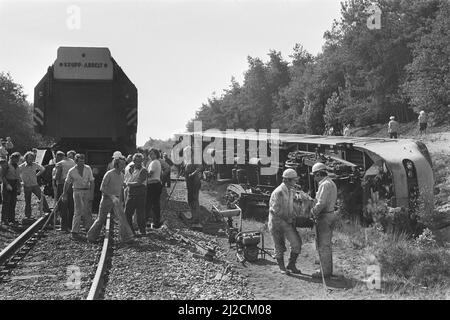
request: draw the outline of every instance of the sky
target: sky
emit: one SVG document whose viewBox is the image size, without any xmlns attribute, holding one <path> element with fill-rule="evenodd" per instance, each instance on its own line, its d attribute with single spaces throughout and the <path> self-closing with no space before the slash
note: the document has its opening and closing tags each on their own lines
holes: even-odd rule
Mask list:
<svg viewBox="0 0 450 320">
<path fill-rule="evenodd" d="M 323 33 L 331 28 L 333 20 L 340 18 L 340 0 L 211 0 L 207 1 L 179 0 L 156 1 L 152 0 L 128 1 L 44 1 L 0 0 L 0 71 L 10 72 L 14 81 L 22 85 L 29 102 L 33 102 L 34 87 L 44 75 L 48 67 L 55 62 L 58 46 L 77 46 L 108 47 L 113 57 L 138 89 L 138 122 L 137 145 L 143 145 L 149 138 L 168 139 L 175 133 L 184 132 L 186 123 L 195 116 L 195 112 L 214 94 L 219 97 L 229 86 L 233 77 L 242 84 L 244 73 L 247 69 L 247 56 L 258 57 L 267 62 L 270 49 L 280 51 L 283 57 L 289 61 L 295 44 L 300 43 L 312 54 L 320 53 L 324 42 Z M 72 19 L 78 13 L 79 19 Z"/>
</svg>

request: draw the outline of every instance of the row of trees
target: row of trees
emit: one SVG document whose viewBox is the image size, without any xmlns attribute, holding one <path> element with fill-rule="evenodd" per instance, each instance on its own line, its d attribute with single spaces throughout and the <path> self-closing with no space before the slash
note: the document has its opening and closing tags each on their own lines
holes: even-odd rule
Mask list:
<svg viewBox="0 0 450 320">
<path fill-rule="evenodd" d="M 0 72 L 0 138 L 4 138 L 10 136 L 13 140 L 15 146 L 14 151 L 24 152 L 31 149 L 33 147 L 48 146 L 51 141 L 50 140 L 46 140 L 41 136 L 35 133 L 33 129 L 33 121 L 32 106 L 26 100 L 26 96 L 23 92 L 22 86 L 14 82 L 10 74 L 8 73 Z"/>
<path fill-rule="evenodd" d="M 268 61 L 264 62 L 259 58 L 248 57 L 248 68 L 245 72 L 243 84 L 239 84 L 232 78 L 230 86 L 221 96 L 212 96 L 196 113 L 195 118 L 188 122 L 187 129 L 193 131 L 193 120 L 202 120 L 204 129 L 215 128 L 223 130 L 227 128 L 276 128 L 283 132 L 321 134 L 325 124 L 340 128 L 346 123 L 362 126 L 386 121 L 389 115 L 395 115 L 401 122 L 416 119 L 418 111 L 423 110 L 429 113 L 436 124 L 450 121 L 450 2 L 446 0 L 380 0 L 374 1 L 381 10 L 381 29 L 371 29 L 367 27 L 368 9 L 372 2 L 367 0 L 354 0 L 341 3 L 341 21 L 334 21 L 332 28 L 324 34 L 325 43 L 322 52 L 316 56 L 311 55 L 300 44 L 296 44 L 290 57 L 293 62 L 288 62 L 275 50 L 270 51 Z"/>
</svg>

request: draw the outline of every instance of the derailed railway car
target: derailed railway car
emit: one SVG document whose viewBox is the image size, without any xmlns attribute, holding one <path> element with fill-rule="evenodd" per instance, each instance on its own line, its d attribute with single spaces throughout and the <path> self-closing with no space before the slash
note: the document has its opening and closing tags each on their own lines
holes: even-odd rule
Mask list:
<svg viewBox="0 0 450 320">
<path fill-rule="evenodd" d="M 267 205 L 271 190 L 281 183 L 283 170 L 290 167 L 296 170 L 300 178 L 298 183 L 300 188 L 314 197 L 318 187 L 310 174 L 313 163 L 322 162 L 328 166 L 330 175 L 338 186 L 339 198 L 345 210 L 352 215 L 364 217 L 369 204 L 378 201 L 385 201 L 389 207 L 402 207 L 408 210 L 415 209 L 418 203 L 423 203 L 423 210 L 433 210 L 434 180 L 431 158 L 426 147 L 422 142 L 409 139 L 393 139 L 358 137 L 325 136 L 298 134 L 278 134 L 276 144 L 272 137 L 240 131 L 223 133 L 206 131 L 202 133 L 196 133 L 197 139 L 201 138 L 202 153 L 214 155 L 213 164 L 208 167 L 214 171 L 218 179 L 240 184 L 249 192 L 240 196 L 247 202 L 251 199 L 255 199 L 253 208 L 246 203 L 242 206 L 247 216 L 253 216 L 252 211 L 256 210 L 258 215 L 267 214 Z M 195 139 L 192 133 L 178 135 L 183 137 L 180 141 L 193 144 Z M 271 165 L 274 169 L 271 174 L 262 174 L 261 169 Z M 250 146 L 258 143 L 258 153 L 252 155 Z M 272 153 L 277 147 L 277 155 L 273 158 Z M 265 145 L 262 153 L 259 147 L 261 143 Z M 261 208 L 263 203 L 267 204 L 265 208 Z"/>
<path fill-rule="evenodd" d="M 53 150 L 67 151 L 73 149 L 86 155 L 86 163 L 92 167 L 96 183 L 94 206 L 100 200 L 99 186 L 113 152 L 117 150 L 127 154 L 135 151 L 136 147 L 137 117 L 137 89 L 111 55 L 109 48 L 81 47 L 59 47 L 56 60 L 51 66 L 34 89 L 34 121 L 35 131 L 44 135 L 52 137 L 56 140 L 56 145 L 52 146 Z"/>
</svg>

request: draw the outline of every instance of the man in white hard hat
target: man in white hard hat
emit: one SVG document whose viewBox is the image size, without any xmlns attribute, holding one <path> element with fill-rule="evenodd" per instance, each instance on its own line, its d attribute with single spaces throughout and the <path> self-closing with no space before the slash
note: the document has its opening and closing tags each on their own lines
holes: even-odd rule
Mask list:
<svg viewBox="0 0 450 320">
<path fill-rule="evenodd" d="M 112 156 L 112 161 L 108 164 L 107 171 L 114 169 L 113 163 L 114 159 L 121 159 L 123 156 L 121 152 L 119 151 L 115 151 Z"/>
<path fill-rule="evenodd" d="M 301 251 L 302 242 L 300 236 L 297 231 L 295 225 L 294 198 L 295 194 L 293 189 L 298 179 L 297 172 L 293 169 L 286 169 L 283 173 L 283 182 L 272 192 L 269 203 L 269 218 L 268 225 L 275 247 L 275 255 L 280 271 L 284 274 L 292 273 L 299 274 L 302 272 L 296 268 L 295 263 Z M 286 237 L 289 242 L 291 248 L 289 262 L 285 268 L 284 253 L 286 250 L 285 241 Z"/>
<path fill-rule="evenodd" d="M 314 175 L 314 180 L 318 183 L 319 187 L 316 196 L 316 202 L 311 212 L 316 222 L 316 228 L 317 244 L 324 277 L 329 278 L 332 274 L 332 244 L 331 244 L 333 225 L 335 220 L 334 210 L 337 198 L 337 188 L 334 182 L 328 177 L 326 165 L 319 162 L 313 165 L 311 174 Z M 317 270 L 312 276 L 315 278 L 322 278 L 321 270 Z"/>
</svg>

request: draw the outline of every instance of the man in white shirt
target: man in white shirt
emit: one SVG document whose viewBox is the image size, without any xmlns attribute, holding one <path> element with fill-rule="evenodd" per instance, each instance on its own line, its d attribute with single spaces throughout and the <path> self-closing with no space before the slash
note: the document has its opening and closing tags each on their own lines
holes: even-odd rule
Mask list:
<svg viewBox="0 0 450 320">
<path fill-rule="evenodd" d="M 94 187 L 94 179 L 91 167 L 85 164 L 85 156 L 82 154 L 75 154 L 75 160 L 76 166 L 69 170 L 65 181 L 63 193 L 63 201 L 67 201 L 67 191 L 70 185 L 73 185 L 74 213 L 71 232 L 74 239 L 80 239 L 80 231 L 81 217 L 83 217 L 86 230 L 89 230 L 93 222 L 90 207 L 92 199 L 93 201 Z"/>
<path fill-rule="evenodd" d="M 146 213 L 147 221 L 150 217 L 152 211 L 153 213 L 152 220 L 152 228 L 157 229 L 160 227 L 160 199 L 162 190 L 161 175 L 161 165 L 159 159 L 159 151 L 153 148 L 149 152 L 149 156 L 151 160 L 147 168 L 148 173 L 147 186 Z"/>
<path fill-rule="evenodd" d="M 43 208 L 44 212 L 50 212 L 48 204 L 45 197 L 41 194 L 41 190 L 37 182 L 37 178 L 44 173 L 45 169 L 44 167 L 35 162 L 35 157 L 34 153 L 29 151 L 24 156 L 25 160 L 26 161 L 19 166 L 21 180 L 23 181 L 25 202 L 25 215 L 27 219 L 31 218 L 31 200 L 32 194 L 35 194 L 38 199 L 43 201 Z"/>
<path fill-rule="evenodd" d="M 334 211 L 337 198 L 337 188 L 335 184 L 327 174 L 327 168 L 324 164 L 319 162 L 312 167 L 312 173 L 314 176 L 314 180 L 318 183 L 319 187 L 316 196 L 316 202 L 311 212 L 316 221 L 317 244 L 319 253 L 319 257 L 322 266 L 324 279 L 331 277 L 333 269 L 332 258 L 332 233 L 335 220 L 336 219 Z M 312 276 L 315 278 L 322 278 L 321 270 L 317 270 Z"/>
<path fill-rule="evenodd" d="M 301 251 L 302 242 L 300 236 L 297 231 L 295 225 L 294 198 L 294 192 L 292 189 L 298 179 L 297 172 L 293 169 L 286 169 L 283 173 L 283 181 L 272 193 L 269 202 L 269 214 L 268 227 L 274 243 L 275 251 L 275 257 L 282 274 L 287 274 L 293 273 L 298 274 L 302 272 L 295 267 L 296 260 Z M 291 251 L 288 265 L 285 268 L 284 259 L 284 253 L 286 250 L 285 242 L 286 238 L 289 242 Z"/>
</svg>

